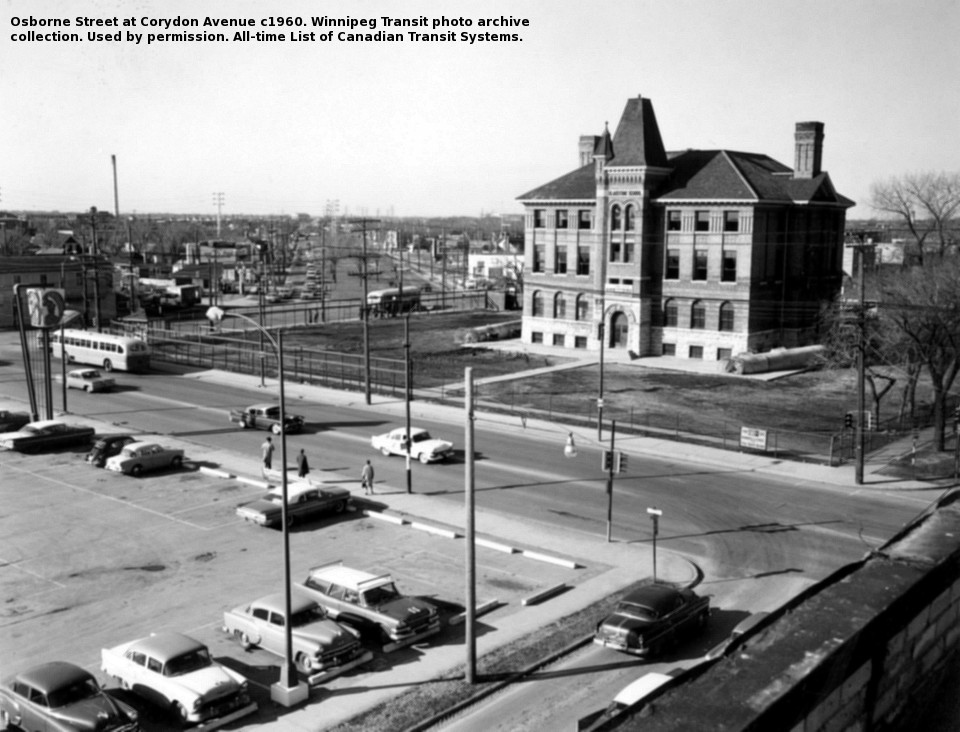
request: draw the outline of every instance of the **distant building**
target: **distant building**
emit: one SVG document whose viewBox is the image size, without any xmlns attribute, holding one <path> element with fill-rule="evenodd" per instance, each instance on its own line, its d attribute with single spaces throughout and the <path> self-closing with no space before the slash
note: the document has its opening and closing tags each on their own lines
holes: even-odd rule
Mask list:
<svg viewBox="0 0 960 732">
<path fill-rule="evenodd" d="M 650 99 L 629 99 L 615 132 L 579 138 L 579 166 L 572 171 L 519 197 L 526 211 L 523 342 L 590 350 L 599 349 L 601 333 L 608 348 L 627 349 L 639 356 L 667 355 L 698 359 L 725 359 L 734 354 L 809 344 L 817 339 L 818 314 L 841 288 L 845 213 L 854 203 L 836 192 L 828 174 L 822 170 L 823 123 L 798 122 L 795 132 L 795 163 L 793 169 L 763 154 L 721 150 L 688 150 L 669 153 L 665 151 Z"/>
</svg>

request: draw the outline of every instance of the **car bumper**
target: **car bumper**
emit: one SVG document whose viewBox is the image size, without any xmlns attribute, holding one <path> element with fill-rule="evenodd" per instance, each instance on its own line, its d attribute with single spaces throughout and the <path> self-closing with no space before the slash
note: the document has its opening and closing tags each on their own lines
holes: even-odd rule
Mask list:
<svg viewBox="0 0 960 732">
<path fill-rule="evenodd" d="M 332 679 L 344 673 L 368 662 L 373 659 L 373 653 L 368 650 L 362 653 L 358 656 L 350 661 L 333 667 L 321 670 L 308 676 L 307 680 L 310 685 L 320 684 Z"/>
<path fill-rule="evenodd" d="M 200 723 L 193 729 L 206 731 L 216 729 L 255 712 L 258 708 L 257 702 L 251 702 L 246 705 L 222 716 L 210 716 L 203 719 L 194 719 L 194 715 L 190 715 L 189 721 Z"/>
<path fill-rule="evenodd" d="M 383 652 L 388 653 L 417 643 L 440 632 L 440 624 L 439 617 L 425 629 L 410 635 L 405 635 L 391 636 L 391 642 L 386 644 L 382 647 Z"/>
<path fill-rule="evenodd" d="M 236 514 L 245 521 L 253 523 L 262 526 L 266 526 L 272 523 L 280 523 L 279 517 L 276 521 L 270 522 L 264 514 L 244 510 L 242 509 L 237 509 Z"/>
<path fill-rule="evenodd" d="M 645 656 L 649 653 L 647 648 L 639 648 L 628 646 L 624 640 L 595 637 L 592 643 L 624 653 L 639 656 Z"/>
</svg>

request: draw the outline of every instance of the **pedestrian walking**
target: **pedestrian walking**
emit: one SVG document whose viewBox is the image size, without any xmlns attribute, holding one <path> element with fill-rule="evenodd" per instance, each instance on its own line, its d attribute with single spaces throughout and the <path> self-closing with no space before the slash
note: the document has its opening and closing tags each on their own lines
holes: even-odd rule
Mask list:
<svg viewBox="0 0 960 732">
<path fill-rule="evenodd" d="M 272 468 L 272 459 L 274 450 L 274 446 L 272 442 L 272 437 L 268 436 L 265 441 L 261 446 L 262 460 L 263 470 L 265 471 Z"/>
<path fill-rule="evenodd" d="M 298 468 L 298 477 L 302 479 L 307 477 L 309 470 L 309 464 L 304 449 L 301 449 L 296 459 Z"/>
<path fill-rule="evenodd" d="M 374 492 L 374 469 L 369 459 L 367 459 L 361 471 L 361 482 L 365 494 L 372 495 Z"/>
</svg>

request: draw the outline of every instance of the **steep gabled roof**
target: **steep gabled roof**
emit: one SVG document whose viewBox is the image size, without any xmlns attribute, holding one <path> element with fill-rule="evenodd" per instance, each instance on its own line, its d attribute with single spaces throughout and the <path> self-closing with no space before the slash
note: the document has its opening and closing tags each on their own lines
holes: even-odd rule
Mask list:
<svg viewBox="0 0 960 732">
<path fill-rule="evenodd" d="M 628 99 L 613 139 L 614 158 L 610 164 L 614 166 L 649 166 L 662 167 L 667 165 L 667 158 L 651 101 L 641 97 Z"/>
<path fill-rule="evenodd" d="M 530 191 L 518 197 L 518 200 L 592 200 L 596 198 L 596 184 L 594 176 L 594 165 L 591 163 Z"/>
</svg>

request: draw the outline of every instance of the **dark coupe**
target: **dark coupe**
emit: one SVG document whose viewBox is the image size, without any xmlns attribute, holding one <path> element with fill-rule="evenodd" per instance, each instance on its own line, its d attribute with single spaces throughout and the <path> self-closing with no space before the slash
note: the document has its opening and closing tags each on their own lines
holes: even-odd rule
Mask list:
<svg viewBox="0 0 960 732">
<path fill-rule="evenodd" d="M 40 451 L 64 447 L 88 445 L 93 439 L 95 435 L 95 429 L 87 426 L 66 423 L 56 420 L 43 420 L 29 423 L 17 431 L 0 434 L 0 448 L 24 452 L 33 451 Z"/>
<path fill-rule="evenodd" d="M 680 589 L 664 584 L 650 584 L 632 591 L 619 601 L 614 611 L 597 626 L 594 643 L 639 656 L 655 655 L 677 642 L 683 636 L 704 627 L 709 617 L 709 598 L 699 596 L 690 589 L 684 588 Z"/>
<path fill-rule="evenodd" d="M 86 462 L 90 463 L 100 468 L 104 467 L 107 459 L 120 453 L 125 446 L 138 440 L 133 435 L 120 435 L 114 435 L 104 436 L 97 439 L 90 451 L 86 457 Z"/>
<path fill-rule="evenodd" d="M 139 729 L 137 712 L 133 708 L 104 692 L 90 673 L 68 662 L 49 662 L 28 669 L 7 680 L 0 689 L 0 730 L 12 725 L 24 730 L 48 730 L 56 732 L 77 732 L 85 730 L 97 730 L 101 732 L 133 732 Z"/>
</svg>

